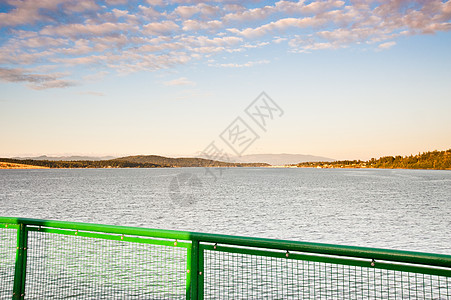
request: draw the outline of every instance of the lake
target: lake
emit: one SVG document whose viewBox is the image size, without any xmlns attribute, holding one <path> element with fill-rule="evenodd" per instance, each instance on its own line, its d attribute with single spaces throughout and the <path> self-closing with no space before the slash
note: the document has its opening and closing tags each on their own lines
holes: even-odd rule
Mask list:
<svg viewBox="0 0 451 300">
<path fill-rule="evenodd" d="M 327 243 L 451 254 L 451 171 L 430 170 L 340 169 L 274 168 L 158 168 L 153 169 L 56 169 L 34 170 L 0 170 L 0 215 L 7 216 L 76 221 L 166 229 L 171 229 Z"/>
</svg>

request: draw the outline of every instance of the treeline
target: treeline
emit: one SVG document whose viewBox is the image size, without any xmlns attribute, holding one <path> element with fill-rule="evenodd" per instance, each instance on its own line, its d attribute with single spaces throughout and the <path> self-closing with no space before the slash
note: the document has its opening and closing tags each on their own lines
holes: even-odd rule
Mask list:
<svg viewBox="0 0 451 300">
<path fill-rule="evenodd" d="M 406 156 L 402 157 L 403 156 L 390 156 L 382 157 L 378 159 L 372 159 L 368 161 L 368 165 L 375 168 L 395 168 L 418 169 L 451 169 L 451 149 L 444 151 L 434 151 L 422 153 L 422 154 Z"/>
<path fill-rule="evenodd" d="M 127 161 L 137 163 L 151 163 L 165 166 L 176 167 L 259 167 L 270 166 L 266 163 L 242 163 L 226 162 L 206 159 L 200 158 L 193 158 L 189 157 L 185 158 L 173 158 L 154 155 L 139 155 L 135 156 L 130 156 L 114 159 L 120 161 Z"/>
<path fill-rule="evenodd" d="M 42 160 L 20 159 L 0 158 L 0 162 L 12 163 L 30 165 L 43 167 L 54 168 L 146 168 L 165 167 L 160 165 L 151 163 L 139 163 L 127 161 L 114 160 L 90 161 L 56 161 Z"/>
<path fill-rule="evenodd" d="M 435 151 L 425 152 L 417 155 L 403 156 L 387 156 L 377 159 L 373 158 L 368 161 L 353 160 L 353 161 L 348 160 L 331 162 L 313 162 L 299 163 L 297 167 L 310 167 L 333 168 L 386 168 L 393 169 L 397 168 L 408 169 L 426 169 L 449 170 L 451 169 L 451 149 L 444 151 Z"/>
<path fill-rule="evenodd" d="M 169 167 L 256 167 L 269 166 L 269 164 L 263 163 L 234 163 L 217 161 L 199 158 L 171 158 L 153 155 L 144 156 L 143 154 L 139 156 L 131 156 L 107 160 L 85 160 L 63 161 L 45 160 L 23 159 L 0 158 L 0 162 L 21 164 L 52 168 L 146 168 Z"/>
<path fill-rule="evenodd" d="M 298 167 L 310 167 L 317 168 L 315 167 L 326 168 L 353 168 L 366 167 L 366 162 L 358 160 L 342 160 L 344 161 L 322 162 L 324 161 L 314 162 L 303 162 L 296 165 Z"/>
</svg>

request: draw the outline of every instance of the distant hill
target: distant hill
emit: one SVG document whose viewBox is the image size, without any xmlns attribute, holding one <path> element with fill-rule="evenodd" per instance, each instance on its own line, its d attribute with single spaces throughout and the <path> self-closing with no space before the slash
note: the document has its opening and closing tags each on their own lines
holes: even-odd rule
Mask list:
<svg viewBox="0 0 451 300">
<path fill-rule="evenodd" d="M 69 160 L 71 161 L 60 160 L 28 159 L 0 158 L 0 162 L 6 163 L 3 166 L 12 166 L 12 164 L 20 164 L 32 166 L 36 166 L 50 168 L 146 168 L 169 167 L 260 167 L 269 166 L 268 164 L 260 163 L 233 163 L 210 160 L 199 158 L 171 158 L 153 155 L 138 155 L 118 158 L 107 160 Z"/>
<path fill-rule="evenodd" d="M 311 155 L 297 154 L 287 154 L 284 153 L 280 154 L 258 154 L 244 155 L 240 157 L 232 157 L 230 161 L 256 163 L 254 162 L 266 163 L 272 165 L 282 165 L 297 164 L 301 162 L 308 162 L 321 161 L 330 162 L 335 161 L 334 159 L 325 157 Z"/>
<path fill-rule="evenodd" d="M 425 152 L 417 155 L 403 156 L 389 156 L 381 157 L 378 159 L 373 158 L 367 161 L 353 160 L 349 160 L 329 162 L 304 162 L 297 165 L 299 167 L 335 168 L 376 168 L 399 169 L 426 169 L 447 170 L 451 170 L 451 149 L 444 151 L 436 151 Z"/>
<path fill-rule="evenodd" d="M 436 151 L 426 152 L 416 155 L 404 156 L 388 156 L 366 161 L 354 160 L 335 161 L 330 158 L 309 155 L 293 154 L 263 154 L 247 155 L 237 158 L 232 157 L 231 160 L 236 159 L 235 162 L 225 162 L 199 158 L 186 157 L 178 158 L 172 158 L 154 155 L 144 155 L 130 156 L 105 160 L 51 160 L 53 157 L 42 156 L 35 159 L 0 158 L 0 168 L 11 168 L 15 167 L 28 168 L 31 166 L 37 166 L 47 168 L 147 168 L 170 167 L 267 167 L 271 165 L 280 165 L 295 164 L 299 167 L 340 168 L 391 168 L 414 169 L 434 169 L 451 170 L 451 149 L 444 151 Z M 79 158 L 76 156 L 69 156 L 70 159 Z"/>
<path fill-rule="evenodd" d="M 88 161 L 90 160 L 68 161 L 60 161 L 40 160 L 22 159 L 0 158 L 0 162 L 11 164 L 19 164 L 49 168 L 147 168 L 164 167 L 158 164 L 146 163 L 137 163 L 126 161 L 108 160 Z"/>
<path fill-rule="evenodd" d="M 110 160 L 115 158 L 117 157 L 109 156 L 103 156 L 99 157 L 91 156 L 62 156 L 54 157 L 43 155 L 42 156 L 32 157 L 13 157 L 13 159 L 17 159 L 24 160 L 26 159 L 31 160 L 37 160 L 58 161 L 93 161 L 106 160 Z"/>
<path fill-rule="evenodd" d="M 212 160 L 201 158 L 191 158 L 187 157 L 183 158 L 172 158 L 154 155 L 140 155 L 136 156 L 130 156 L 118 158 L 112 161 L 124 161 L 136 163 L 148 163 L 157 164 L 162 166 L 177 167 L 262 167 L 269 165 L 265 163 L 246 163 L 228 162 L 224 162 Z"/>
</svg>

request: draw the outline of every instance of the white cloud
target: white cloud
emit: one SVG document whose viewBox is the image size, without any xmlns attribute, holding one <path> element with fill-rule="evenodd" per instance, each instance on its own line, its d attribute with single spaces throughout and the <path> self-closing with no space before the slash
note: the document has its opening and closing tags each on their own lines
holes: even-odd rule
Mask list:
<svg viewBox="0 0 451 300">
<path fill-rule="evenodd" d="M 151 18 L 156 18 L 160 16 L 160 13 L 153 8 L 152 7 L 148 7 L 140 5 L 138 7 L 143 15 L 144 17 Z"/>
<path fill-rule="evenodd" d="M 344 1 L 340 1 L 331 0 L 327 1 L 314 1 L 308 4 L 301 8 L 301 12 L 307 14 L 319 14 L 331 9 L 342 7 L 345 3 Z"/>
<path fill-rule="evenodd" d="M 17 1 L 10 3 L 16 7 L 9 12 L 5 13 L 0 13 L 0 27 L 6 26 L 10 27 L 25 24 L 34 24 L 39 21 L 51 20 L 49 16 L 44 15 L 40 13 L 41 10 L 46 9 L 50 10 L 54 10 L 65 0 L 56 0 L 52 1 Z"/>
<path fill-rule="evenodd" d="M 268 60 L 261 60 L 259 61 L 250 61 L 242 64 L 236 63 L 229 63 L 213 65 L 212 66 L 222 67 L 231 68 L 236 68 L 251 67 L 256 65 L 267 64 L 271 62 Z"/>
<path fill-rule="evenodd" d="M 206 30 L 210 30 L 212 31 L 221 28 L 223 25 L 221 21 L 215 20 L 204 22 L 206 21 L 189 20 L 187 20 L 183 22 L 183 30 L 186 31 Z"/>
<path fill-rule="evenodd" d="M 246 44 L 242 46 L 245 48 L 257 48 L 265 46 L 271 44 L 268 42 L 260 42 L 256 44 Z"/>
<path fill-rule="evenodd" d="M 388 49 L 396 45 L 396 42 L 392 41 L 390 42 L 383 43 L 379 45 L 378 44 L 378 49 L 383 50 Z"/>
<path fill-rule="evenodd" d="M 276 21 L 265 24 L 256 28 L 247 28 L 243 30 L 229 29 L 230 32 L 236 33 L 243 36 L 247 38 L 256 38 L 270 33 L 277 32 L 283 32 L 287 30 L 291 27 L 305 28 L 311 26 L 318 26 L 323 24 L 327 21 L 317 18 L 305 17 L 307 18 L 288 18 L 280 19 Z"/>
<path fill-rule="evenodd" d="M 172 21 L 164 21 L 160 22 L 154 22 L 143 26 L 143 32 L 150 35 L 155 35 L 157 36 L 163 34 L 170 34 L 179 29 L 178 25 Z"/>
<path fill-rule="evenodd" d="M 287 38 L 283 37 L 275 37 L 273 41 L 274 43 L 279 44 L 285 41 L 287 41 Z"/>
<path fill-rule="evenodd" d="M 0 68 L 0 80 L 7 82 L 25 82 L 29 87 L 33 89 L 40 90 L 51 88 L 63 88 L 76 85 L 75 81 L 61 79 L 65 75 L 60 73 L 46 74 L 35 74 L 32 70 L 28 70 L 16 68 L 17 69 Z"/>
<path fill-rule="evenodd" d="M 106 0 L 101 2 L 94 0 L 8 0 L 9 8 L 0 14 L 0 27 L 6 28 L 0 42 L 0 64 L 2 80 L 12 82 L 22 82 L 34 88 L 45 88 L 67 86 L 75 83 L 53 70 L 37 72 L 36 65 L 53 65 L 70 71 L 81 65 L 95 66 L 106 72 L 115 71 L 122 75 L 138 71 L 150 71 L 169 68 L 195 60 L 208 59 L 218 60 L 218 54 L 222 54 L 229 60 L 232 52 L 234 61 L 243 59 L 242 52 L 250 55 L 259 48 L 272 46 L 295 53 L 310 52 L 317 50 L 345 48 L 360 44 L 380 50 L 392 48 L 400 36 L 407 37 L 411 35 L 428 34 L 444 31 L 451 31 L 451 0 L 410 1 L 404 0 L 357 0 L 349 1 L 329 0 L 295 1 L 281 0 L 268 5 L 262 1 L 250 1 L 150 0 L 139 2 L 120 0 Z M 239 68 L 268 63 L 264 56 L 260 61 L 250 61 L 246 63 L 223 63 L 214 66 Z M 92 80 L 101 76 L 93 71 L 94 75 L 83 79 Z"/>
<path fill-rule="evenodd" d="M 105 22 L 107 23 L 95 24 L 73 24 L 54 26 L 48 26 L 44 28 L 40 31 L 40 34 L 45 35 L 54 35 L 74 37 L 84 35 L 102 36 L 108 34 L 115 32 L 119 32 L 131 30 L 133 28 L 132 25 L 125 23 L 115 23 Z"/>
<path fill-rule="evenodd" d="M 97 10 L 101 7 L 94 2 L 96 1 L 90 0 L 79 0 L 77 1 L 69 1 L 65 3 L 65 10 L 69 12 L 80 12 Z"/>
<path fill-rule="evenodd" d="M 224 16 L 223 20 L 226 22 L 230 22 L 237 21 L 241 22 L 245 21 L 262 20 L 266 18 L 276 11 L 276 8 L 272 6 L 263 6 L 265 7 L 256 8 L 245 10 L 241 10 L 237 12 L 231 13 Z"/>
<path fill-rule="evenodd" d="M 189 80 L 185 77 L 181 77 L 173 80 L 163 82 L 164 85 L 169 86 L 174 86 L 191 85 L 195 85 L 195 82 Z"/>
<path fill-rule="evenodd" d="M 129 12 L 125 10 L 121 10 L 114 8 L 116 9 L 112 9 L 112 13 L 118 18 L 122 17 L 127 16 Z"/>
<path fill-rule="evenodd" d="M 106 71 L 101 71 L 96 73 L 87 75 L 83 77 L 83 80 L 90 81 L 97 81 L 102 79 L 107 75 L 110 73 Z"/>
<path fill-rule="evenodd" d="M 45 48 L 52 47 L 57 47 L 65 45 L 66 45 L 70 42 L 68 40 L 61 38 L 56 38 L 44 36 L 35 36 L 37 37 L 33 37 L 26 39 L 21 40 L 22 47 L 36 48 L 47 47 Z"/>
<path fill-rule="evenodd" d="M 129 1 L 127 0 L 104 0 L 108 3 L 106 4 L 113 5 L 118 5 L 125 4 Z"/>
<path fill-rule="evenodd" d="M 153 6 L 160 6 L 164 5 L 164 2 L 161 0 L 146 0 L 147 3 Z"/>
<path fill-rule="evenodd" d="M 185 19 L 191 18 L 193 16 L 198 14 L 202 17 L 209 17 L 218 14 L 221 10 L 218 6 L 214 5 L 209 5 L 205 3 L 198 3 L 200 4 L 189 6 L 178 6 L 178 7 L 174 9 L 174 13 Z"/>
</svg>

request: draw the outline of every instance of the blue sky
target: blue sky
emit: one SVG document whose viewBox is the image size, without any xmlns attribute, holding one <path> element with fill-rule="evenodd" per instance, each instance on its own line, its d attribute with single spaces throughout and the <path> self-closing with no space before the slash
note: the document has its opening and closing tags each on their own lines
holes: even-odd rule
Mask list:
<svg viewBox="0 0 451 300">
<path fill-rule="evenodd" d="M 350 1 L 188 1 L 56 0 L 26 1 L 10 0 L 0 2 L 0 117 L 1 139 L 0 156 L 46 155 L 114 155 L 155 154 L 173 156 L 196 155 L 214 140 L 225 152 L 234 153 L 218 136 L 239 116 L 260 136 L 243 154 L 264 153 L 295 153 L 319 155 L 340 159 L 365 159 L 387 155 L 406 155 L 435 149 L 444 150 L 451 147 L 451 57 L 451 1 L 362 0 Z M 267 130 L 263 132 L 244 110 L 264 90 L 283 111 L 283 115 L 268 119 Z"/>
</svg>

